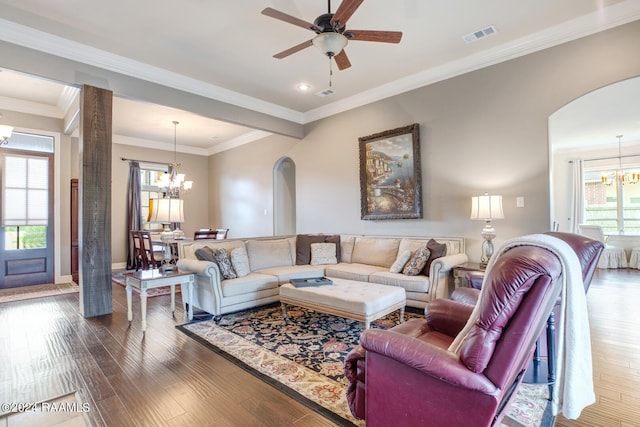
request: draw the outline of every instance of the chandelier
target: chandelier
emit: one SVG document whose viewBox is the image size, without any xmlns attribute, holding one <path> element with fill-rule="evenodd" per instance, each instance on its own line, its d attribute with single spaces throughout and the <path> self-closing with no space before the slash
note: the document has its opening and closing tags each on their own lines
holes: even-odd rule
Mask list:
<svg viewBox="0 0 640 427">
<path fill-rule="evenodd" d="M 621 185 L 628 184 L 635 184 L 640 182 L 640 173 L 634 172 L 624 171 L 622 167 L 621 160 L 621 139 L 624 135 L 617 135 L 618 141 L 619 154 L 618 159 L 619 163 L 618 168 L 615 172 L 605 175 L 602 175 L 601 179 L 602 183 L 609 186 L 613 184 L 614 181 L 620 182 Z"/>
<path fill-rule="evenodd" d="M 180 192 L 190 190 L 194 182 L 185 180 L 185 174 L 178 173 L 177 152 L 177 129 L 178 121 L 173 121 L 174 129 L 174 162 L 169 164 L 168 172 L 160 175 L 157 182 L 157 185 L 162 188 L 166 188 L 168 197 L 177 197 Z"/>
<path fill-rule="evenodd" d="M 12 134 L 13 128 L 13 127 L 6 125 L 0 125 L 0 145 L 3 145 L 8 144 L 8 141 Z M 2 114 L 0 112 L 0 118 L 2 118 Z"/>
</svg>

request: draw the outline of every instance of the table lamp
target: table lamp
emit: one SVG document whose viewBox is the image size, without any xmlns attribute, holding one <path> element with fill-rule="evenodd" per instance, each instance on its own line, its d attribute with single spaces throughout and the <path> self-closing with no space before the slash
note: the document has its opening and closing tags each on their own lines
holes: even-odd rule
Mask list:
<svg viewBox="0 0 640 427">
<path fill-rule="evenodd" d="M 157 222 L 163 224 L 163 231 L 161 234 L 161 239 L 164 245 L 162 271 L 176 270 L 176 266 L 171 264 L 172 256 L 172 250 L 171 246 L 176 238 L 176 230 L 178 238 L 183 237 L 184 233 L 178 228 L 172 232 L 169 226 L 170 223 L 184 223 L 183 200 L 179 199 L 163 198 L 165 199 L 151 199 L 150 212 L 151 222 Z"/>
<path fill-rule="evenodd" d="M 496 236 L 496 232 L 491 224 L 491 220 L 496 219 L 503 219 L 504 215 L 502 207 L 502 195 L 490 195 L 486 192 L 485 195 L 472 197 L 472 205 L 470 218 L 476 220 L 485 220 L 485 225 L 481 234 L 484 239 L 482 246 L 482 252 L 480 266 L 481 269 L 485 269 L 494 251 L 494 247 L 492 241 Z"/>
</svg>

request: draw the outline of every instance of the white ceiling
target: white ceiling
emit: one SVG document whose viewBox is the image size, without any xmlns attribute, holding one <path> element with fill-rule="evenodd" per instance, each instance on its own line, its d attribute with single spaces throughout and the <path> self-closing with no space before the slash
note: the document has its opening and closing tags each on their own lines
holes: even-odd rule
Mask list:
<svg viewBox="0 0 640 427">
<path fill-rule="evenodd" d="M 456 75 L 640 19 L 640 0 L 532 0 L 514 2 L 509 0 L 458 0 L 454 4 L 433 0 L 365 0 L 348 21 L 347 29 L 403 31 L 401 44 L 351 41 L 346 48 L 352 67 L 342 71 L 333 66 L 333 95 L 318 98 L 314 93 L 328 88 L 329 60 L 312 46 L 284 59 L 274 59 L 271 55 L 314 37 L 314 32 L 262 15 L 260 10 L 270 7 L 309 22 L 327 11 L 327 2 L 319 0 L 254 0 L 250 2 L 215 0 L 186 0 L 178 3 L 165 0 L 65 0 L 0 0 L 0 39 L 181 89 L 189 85 L 209 97 L 299 123 L 304 123 Z M 164 145 L 157 148 L 173 149 L 173 119 L 181 122 L 177 129 L 179 150 L 203 154 L 262 137 L 264 133 L 164 107 L 116 97 L 114 101 L 114 133 L 124 142 L 154 141 Z M 74 91 L 59 84 L 31 78 L 6 70 L 0 73 L 0 111 L 12 109 L 63 118 Z M 492 24 L 498 32 L 468 45 L 462 37 Z M 586 120 L 580 128 L 583 142 L 589 136 L 588 127 L 599 120 Z M 297 92 L 296 85 L 302 82 L 310 84 L 313 88 L 306 93 Z M 626 133 L 619 129 L 598 131 L 598 135 Z M 339 6 L 340 0 L 333 0 L 332 12 Z M 640 117 L 629 119 L 638 125 Z"/>
</svg>

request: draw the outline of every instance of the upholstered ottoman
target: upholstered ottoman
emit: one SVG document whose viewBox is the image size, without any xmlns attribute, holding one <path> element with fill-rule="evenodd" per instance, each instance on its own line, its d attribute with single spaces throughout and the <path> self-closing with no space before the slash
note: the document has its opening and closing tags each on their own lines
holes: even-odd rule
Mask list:
<svg viewBox="0 0 640 427">
<path fill-rule="evenodd" d="M 400 309 L 400 321 L 403 322 L 404 310 L 406 302 L 405 288 L 336 278 L 331 278 L 333 285 L 297 287 L 288 282 L 280 286 L 279 290 L 284 319 L 287 319 L 286 304 L 298 306 L 321 312 L 364 322 L 364 328 L 368 329 L 371 321 L 378 319 L 396 310 Z"/>
</svg>

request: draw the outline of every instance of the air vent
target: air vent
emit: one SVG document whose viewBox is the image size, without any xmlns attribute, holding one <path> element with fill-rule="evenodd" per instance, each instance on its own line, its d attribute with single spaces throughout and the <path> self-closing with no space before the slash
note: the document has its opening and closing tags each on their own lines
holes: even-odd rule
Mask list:
<svg viewBox="0 0 640 427">
<path fill-rule="evenodd" d="M 476 41 L 480 39 L 494 34 L 497 32 L 494 26 L 490 25 L 492 26 L 489 26 L 469 34 L 464 36 L 463 39 L 464 39 L 466 43 L 471 43 Z"/>
<path fill-rule="evenodd" d="M 315 93 L 316 96 L 323 97 L 329 96 L 335 93 L 336 92 L 332 89 L 329 88 L 322 91 Z"/>
</svg>

